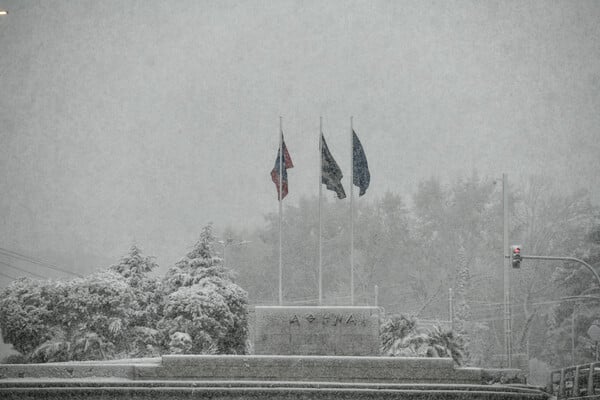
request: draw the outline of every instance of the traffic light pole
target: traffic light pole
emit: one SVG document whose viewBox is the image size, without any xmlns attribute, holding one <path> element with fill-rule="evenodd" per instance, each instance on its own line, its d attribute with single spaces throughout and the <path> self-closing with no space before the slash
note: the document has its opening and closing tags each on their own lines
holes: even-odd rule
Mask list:
<svg viewBox="0 0 600 400">
<path fill-rule="evenodd" d="M 512 368 L 512 341 L 511 316 L 510 293 L 510 260 L 507 260 L 508 254 L 509 240 L 508 236 L 509 232 L 508 196 L 508 183 L 507 174 L 503 174 L 502 177 L 503 207 L 503 253 L 505 258 L 503 263 L 504 281 L 504 322 L 505 344 L 505 350 L 508 368 Z"/>
<path fill-rule="evenodd" d="M 595 271 L 591 265 L 584 261 L 580 259 L 572 257 L 541 256 L 529 256 L 521 255 L 519 251 L 518 255 L 520 259 L 545 260 L 552 260 L 567 261 L 576 262 L 586 267 L 594 276 L 600 288 L 600 275 Z M 575 333 L 574 329 L 575 325 L 575 310 L 574 308 L 571 318 L 571 356 L 573 364 L 575 364 Z M 598 342 L 596 342 L 596 360 L 598 360 Z M 572 298 L 586 298 L 583 296 L 572 296 Z M 520 246 L 513 246 L 520 250 Z M 510 255 L 505 257 L 510 259 L 512 257 Z M 514 249 L 512 254 L 514 257 Z M 575 303 L 575 308 L 577 305 Z"/>
<path fill-rule="evenodd" d="M 570 261 L 579 263 L 585 266 L 594 276 L 598 283 L 600 288 L 600 275 L 595 271 L 591 265 L 584 261 L 580 259 L 572 257 L 566 257 L 544 256 L 531 256 L 521 255 L 521 259 L 553 260 L 566 261 Z M 510 256 L 505 256 L 505 258 L 510 258 Z"/>
</svg>

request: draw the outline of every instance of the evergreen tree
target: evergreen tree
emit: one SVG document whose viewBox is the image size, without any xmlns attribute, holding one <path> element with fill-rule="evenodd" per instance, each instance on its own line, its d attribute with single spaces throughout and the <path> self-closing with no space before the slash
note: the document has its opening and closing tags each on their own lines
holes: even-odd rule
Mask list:
<svg viewBox="0 0 600 400">
<path fill-rule="evenodd" d="M 192 250 L 169 270 L 165 278 L 165 284 L 167 295 L 163 318 L 159 324 L 168 338 L 177 332 L 188 333 L 193 341 L 190 351 L 200 353 L 207 352 L 243 354 L 246 350 L 248 314 L 247 309 L 247 293 L 234 283 L 232 272 L 222 265 L 222 259 L 216 255 L 214 248 L 215 240 L 211 223 L 203 228 L 200 238 Z"/>
<path fill-rule="evenodd" d="M 122 257 L 118 263 L 111 265 L 108 269 L 122 276 L 127 284 L 134 292 L 136 302 L 131 306 L 134 308 L 133 319 L 127 322 L 133 327 L 137 326 L 155 328 L 160 317 L 164 294 L 161 279 L 150 274 L 158 267 L 154 257 L 148 256 L 144 256 L 140 248 L 135 244 L 130 247 L 129 253 Z"/>
<path fill-rule="evenodd" d="M 160 342 L 160 336 L 157 325 L 162 315 L 162 309 L 164 305 L 164 292 L 161 279 L 150 274 L 158 267 L 154 257 L 144 256 L 141 249 L 134 243 L 126 255 L 122 257 L 118 263 L 111 265 L 108 269 L 122 276 L 132 292 L 135 300 L 131 305 L 131 318 L 126 321 L 113 321 L 113 332 L 122 334 L 127 344 L 128 355 L 134 357 L 154 356 L 158 355 L 165 344 Z"/>
</svg>

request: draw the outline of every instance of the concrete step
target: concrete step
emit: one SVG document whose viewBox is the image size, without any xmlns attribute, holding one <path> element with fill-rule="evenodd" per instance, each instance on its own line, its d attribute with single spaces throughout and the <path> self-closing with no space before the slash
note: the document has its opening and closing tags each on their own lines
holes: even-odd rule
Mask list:
<svg viewBox="0 0 600 400">
<path fill-rule="evenodd" d="M 267 399 L 305 400 L 312 399 L 457 399 L 465 400 L 546 399 L 547 395 L 539 389 L 525 386 L 499 385 L 485 385 L 486 370 L 475 368 L 456 368 L 451 359 L 329 356 L 242 356 L 170 355 L 161 358 L 104 362 L 77 362 L 38 364 L 0 365 L 0 399 L 60 399 L 64 398 L 88 400 L 126 399 L 174 399 L 203 398 L 228 400 Z"/>
<path fill-rule="evenodd" d="M 204 380 L 213 379 L 234 380 L 238 379 L 251 380 L 365 382 L 421 382 L 477 384 L 482 382 L 481 368 L 455 368 L 452 360 L 448 358 L 404 358 L 382 357 L 320 356 L 263 356 L 257 355 L 249 356 L 171 355 L 162 357 L 162 363 L 150 365 L 146 364 L 135 366 L 135 379 L 191 379 Z"/>
<path fill-rule="evenodd" d="M 491 400 L 518 399 L 544 400 L 550 397 L 537 388 L 505 385 L 410 384 L 388 384 L 320 382 L 258 381 L 150 381 L 130 381 L 123 379 L 96 378 L 92 379 L 73 379 L 0 379 L 0 399 L 63 398 L 92 400 L 99 399 L 184 399 L 188 398 L 239 399 L 257 398 L 274 399 L 439 399 L 458 399 L 465 400 L 474 399 Z"/>
</svg>

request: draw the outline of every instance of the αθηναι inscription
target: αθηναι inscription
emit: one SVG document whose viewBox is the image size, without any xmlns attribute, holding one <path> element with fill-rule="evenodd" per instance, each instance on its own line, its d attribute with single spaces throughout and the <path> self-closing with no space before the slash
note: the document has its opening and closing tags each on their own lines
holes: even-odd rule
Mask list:
<svg viewBox="0 0 600 400">
<path fill-rule="evenodd" d="M 319 313 L 293 314 L 288 322 L 291 324 L 303 324 L 305 320 L 309 325 L 313 324 L 319 324 L 337 326 L 338 324 L 357 325 L 367 326 L 368 321 L 363 314 L 359 314 L 356 318 L 353 313 L 331 313 L 325 312 L 323 313 Z"/>
<path fill-rule="evenodd" d="M 375 356 L 379 354 L 379 309 L 375 307 L 256 307 L 254 333 L 253 337 L 255 354 L 288 355 L 336 355 Z"/>
</svg>

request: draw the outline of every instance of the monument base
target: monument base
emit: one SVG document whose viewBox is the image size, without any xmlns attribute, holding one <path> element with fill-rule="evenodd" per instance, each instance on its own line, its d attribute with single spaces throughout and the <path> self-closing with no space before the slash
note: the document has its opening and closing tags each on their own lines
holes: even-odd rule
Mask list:
<svg viewBox="0 0 600 400">
<path fill-rule="evenodd" d="M 237 356 L 183 355 L 164 355 L 160 365 L 153 366 L 141 365 L 136 368 L 135 373 L 136 379 L 254 380 L 264 381 L 329 382 L 418 383 L 451 383 L 474 384 L 481 383 L 481 369 L 465 368 L 455 368 L 452 358 L 422 358 L 331 356 L 273 356 L 269 355 Z"/>
<path fill-rule="evenodd" d="M 261 355 L 313 355 L 336 356 L 379 356 L 379 339 L 380 309 L 375 307 L 327 306 L 293 307 L 289 306 L 256 306 L 255 311 L 255 319 L 253 339 L 254 349 L 254 354 Z"/>
<path fill-rule="evenodd" d="M 277 353 L 285 355 L 166 355 L 159 358 L 94 362 L 70 362 L 64 363 L 0 365 L 0 398 L 13 399 L 33 399 L 114 400 L 178 399 L 246 400 L 252 398 L 271 400 L 341 399 L 348 400 L 400 400 L 420 400 L 437 398 L 461 400 L 507 400 L 511 399 L 546 400 L 550 397 L 538 388 L 521 385 L 487 385 L 490 374 L 479 368 L 457 368 L 451 358 L 421 358 L 377 357 L 379 346 L 379 310 L 374 307 L 256 307 L 254 345 L 257 353 Z"/>
<path fill-rule="evenodd" d="M 138 399 L 189 399 L 204 398 L 228 400 L 244 400 L 255 398 L 272 400 L 341 399 L 349 400 L 380 399 L 430 399 L 437 398 L 463 400 L 507 400 L 511 399 L 546 400 L 550 397 L 538 388 L 521 385 L 485 385 L 488 374 L 484 370 L 476 368 L 456 368 L 451 359 L 420 358 L 296 356 L 244 356 L 175 355 L 135 361 L 127 360 L 108 362 L 80 362 L 12 365 L 0 365 L 0 399 L 60 399 L 67 398 L 75 400 Z"/>
</svg>

